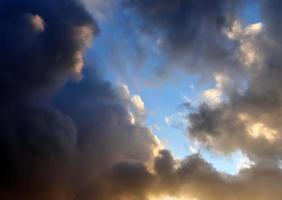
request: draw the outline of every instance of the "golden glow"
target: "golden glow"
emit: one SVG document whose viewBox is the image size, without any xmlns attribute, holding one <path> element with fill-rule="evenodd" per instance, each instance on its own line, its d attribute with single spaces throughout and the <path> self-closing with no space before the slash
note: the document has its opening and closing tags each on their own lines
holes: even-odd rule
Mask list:
<svg viewBox="0 0 282 200">
<path fill-rule="evenodd" d="M 33 26 L 35 30 L 39 32 L 43 32 L 45 29 L 45 23 L 43 19 L 44 18 L 40 18 L 42 17 L 38 15 L 32 15 L 30 19 Z"/>
<path fill-rule="evenodd" d="M 221 101 L 221 92 L 220 90 L 216 88 L 217 89 L 211 89 L 204 91 L 203 96 L 203 98 L 205 102 L 210 104 L 212 105 L 216 105 L 220 103 Z"/>
<path fill-rule="evenodd" d="M 247 114 L 241 113 L 238 115 L 238 118 L 242 121 L 247 121 L 249 118 Z"/>
<path fill-rule="evenodd" d="M 242 113 L 238 115 L 238 117 L 241 121 L 245 122 L 247 126 L 247 130 L 248 134 L 249 134 L 254 138 L 264 137 L 266 139 L 271 142 L 275 140 L 276 139 L 278 134 L 277 130 L 272 129 L 268 127 L 263 123 L 259 122 L 252 122 L 250 118 L 247 114 Z"/>
<path fill-rule="evenodd" d="M 76 62 L 74 66 L 74 73 L 76 74 L 80 74 L 83 68 L 84 64 L 83 57 L 83 53 L 79 51 L 74 55 L 74 57 L 76 60 Z"/>
<path fill-rule="evenodd" d="M 153 196 L 148 198 L 148 200 L 199 200 L 195 198 L 183 197 L 176 197 L 165 195 L 167 196 Z"/>
<path fill-rule="evenodd" d="M 277 131 L 270 128 L 269 128 L 262 123 L 255 123 L 249 127 L 247 131 L 248 131 L 249 134 L 255 138 L 262 137 L 263 137 L 270 141 L 274 141 L 278 133 L 277 132 Z"/>
<path fill-rule="evenodd" d="M 144 103 L 142 99 L 139 95 L 134 95 L 132 98 L 132 102 L 134 106 L 135 106 L 137 110 L 142 111 L 140 112 L 144 111 L 145 108 Z"/>
<path fill-rule="evenodd" d="M 82 70 L 84 65 L 83 56 L 84 51 L 85 47 L 89 47 L 91 42 L 93 38 L 93 29 L 90 27 L 86 26 L 82 26 L 75 29 L 75 30 L 77 33 L 78 40 L 80 40 L 82 45 L 80 49 L 74 54 L 74 58 L 76 62 L 74 66 L 74 72 L 77 76 L 78 75 L 80 74 Z"/>
</svg>

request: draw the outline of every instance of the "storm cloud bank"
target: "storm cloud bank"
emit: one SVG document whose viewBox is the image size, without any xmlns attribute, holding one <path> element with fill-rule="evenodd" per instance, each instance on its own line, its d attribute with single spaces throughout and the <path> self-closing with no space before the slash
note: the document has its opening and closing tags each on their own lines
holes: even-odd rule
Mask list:
<svg viewBox="0 0 282 200">
<path fill-rule="evenodd" d="M 76 82 L 82 78 L 83 56 L 85 48 L 89 46 L 98 29 L 95 22 L 78 1 L 72 0 L 68 1 L 60 0 L 52 2 L 42 1 L 16 1 L 2 1 L 0 5 L 1 13 L 0 29 L 1 51 L 0 55 L 1 69 L 1 135 L 0 198 L 9 200 L 16 199 L 61 199 L 85 199 L 94 198 L 103 199 L 99 194 L 107 188 L 103 184 L 103 173 L 110 170 L 117 162 L 130 159 L 138 160 L 143 163 L 152 159 L 153 152 L 158 145 L 151 132 L 141 125 L 133 124 L 130 120 L 130 114 L 127 109 L 130 97 L 123 97 L 114 86 L 99 79 L 94 73 L 89 73 L 80 83 Z M 57 97 L 55 106 L 53 100 L 53 95 L 57 93 L 67 80 L 74 79 Z"/>
<path fill-rule="evenodd" d="M 214 106 L 203 104 L 198 111 L 188 116 L 190 125 L 189 136 L 208 148 L 226 153 L 240 149 L 256 163 L 251 168 L 243 170 L 235 177 L 218 172 L 198 155 L 192 155 L 181 161 L 174 158 L 168 150 L 160 150 L 160 145 L 154 134 L 142 124 L 142 106 L 136 104 L 139 99 L 135 96 L 135 104 L 127 87 L 114 85 L 101 79 L 96 73 L 95 67 L 91 66 L 84 70 L 83 54 L 99 31 L 95 22 L 82 5 L 76 0 L 43 1 L 39 0 L 5 0 L 0 2 L 0 86 L 1 90 L 0 107 L 0 200 L 94 200 L 138 200 L 157 199 L 166 196 L 193 198 L 200 200 L 234 199 L 277 200 L 281 198 L 282 173 L 279 164 L 281 157 L 281 82 L 280 29 L 278 25 L 281 20 L 280 11 L 282 4 L 278 1 L 261 1 L 264 20 L 263 30 L 257 31 L 258 26 L 252 26 L 247 28 L 231 29 L 224 33 L 225 27 L 235 26 L 237 5 L 234 1 L 164 1 L 130 1 L 124 2 L 127 8 L 135 10 L 144 19 L 146 31 L 152 33 L 161 31 L 161 49 L 175 61 L 187 54 L 197 55 L 193 62 L 199 62 L 200 57 L 228 57 L 222 63 L 226 66 L 239 63 L 248 75 L 247 88 L 238 88 L 232 76 L 223 80 L 220 88 L 227 99 Z M 210 71 L 226 75 L 225 67 L 215 67 L 212 62 Z M 236 50 L 223 42 L 228 39 L 237 45 Z M 252 60 L 245 55 L 255 48 Z M 243 47 L 247 43 L 254 48 Z"/>
</svg>

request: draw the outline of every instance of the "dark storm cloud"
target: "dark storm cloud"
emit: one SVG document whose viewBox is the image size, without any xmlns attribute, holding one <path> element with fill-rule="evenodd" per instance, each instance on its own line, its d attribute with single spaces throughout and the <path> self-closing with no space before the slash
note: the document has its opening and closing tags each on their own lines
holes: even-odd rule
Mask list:
<svg viewBox="0 0 282 200">
<path fill-rule="evenodd" d="M 125 163 L 120 163 L 115 166 L 112 172 L 111 177 L 113 181 L 112 183 L 114 187 L 114 191 L 118 194 L 120 195 L 127 196 L 127 198 L 138 199 L 146 199 L 146 193 L 150 191 L 150 189 L 153 185 L 154 181 L 154 175 L 150 173 L 142 163 L 136 162 L 123 162 Z"/>
<path fill-rule="evenodd" d="M 93 153 L 92 157 L 97 157 L 96 164 L 102 164 L 104 168 L 106 167 L 105 163 L 109 162 L 114 163 L 123 159 L 136 159 L 144 162 L 150 159 L 151 155 L 151 150 L 155 149 L 154 139 L 151 133 L 148 129 L 136 124 L 131 124 L 129 112 L 126 108 L 127 102 L 120 97 L 119 96 L 118 92 L 110 83 L 91 78 L 89 74 L 78 84 L 73 84 L 65 88 L 59 95 L 56 100 L 58 108 L 70 116 L 76 123 L 80 137 L 78 143 L 78 144 L 82 151 Z M 96 154 L 100 151 L 104 152 L 106 154 Z M 69 99 L 66 103 L 65 99 Z"/>
<path fill-rule="evenodd" d="M 174 166 L 174 170 L 170 171 L 170 179 L 164 179 L 159 182 L 159 186 L 162 192 L 166 191 L 169 195 L 191 198 L 195 198 L 203 200 L 209 200 L 224 199 L 228 200 L 241 199 L 252 199 L 263 200 L 269 198 L 278 200 L 281 193 L 278 185 L 281 181 L 281 170 L 278 168 L 268 168 L 268 169 L 257 167 L 241 171 L 237 176 L 231 176 L 217 172 L 210 164 L 205 161 L 198 155 L 192 155 L 184 159 L 179 165 Z M 171 158 L 167 157 L 162 158 L 169 160 L 162 163 L 171 162 Z M 170 181 L 170 184 L 167 182 Z"/>
<path fill-rule="evenodd" d="M 119 95 L 117 90 L 110 83 L 104 82 L 91 73 L 80 83 L 72 83 L 57 97 L 55 109 L 52 100 L 52 95 L 69 79 L 82 77 L 81 72 L 83 65 L 83 52 L 90 43 L 93 35 L 97 34 L 97 27 L 95 22 L 78 1 L 72 0 L 68 1 L 58 0 L 53 2 L 41 1 L 1 1 L 0 6 L 0 36 L 1 46 L 0 59 L 1 73 L 0 86 L 1 90 L 0 165 L 0 199 L 9 200 L 24 199 L 29 200 L 38 199 L 49 200 L 102 198 L 109 199 L 107 193 L 103 192 L 108 186 L 103 183 L 103 174 L 111 170 L 115 163 L 128 160 L 138 160 L 143 163 L 148 162 L 153 157 L 152 152 L 157 146 L 155 139 L 148 129 L 140 125 L 131 123 L 127 109 L 127 103 Z M 93 75 L 93 79 L 89 77 Z"/>
<path fill-rule="evenodd" d="M 275 136 L 280 135 L 280 79 L 274 79 L 280 77 L 280 47 L 266 42 L 270 40 L 278 41 L 279 33 L 275 25 L 268 23 L 271 31 L 264 33 L 264 39 L 256 43 L 267 52 L 261 66 L 250 70 L 251 78 L 248 87 L 243 93 L 231 93 L 230 101 L 215 108 L 203 105 L 198 112 L 190 115 L 190 136 L 197 139 L 211 148 L 226 152 L 241 149 L 256 160 L 256 166 L 242 171 L 236 176 L 230 176 L 218 172 L 198 155 L 192 155 L 183 160 L 175 160 L 169 151 L 163 149 L 154 159 L 154 153 L 159 147 L 156 139 L 149 129 L 140 124 L 131 120 L 131 114 L 128 109 L 132 103 L 117 87 L 99 78 L 93 68 L 86 69 L 84 77 L 80 82 L 69 82 L 62 88 L 63 84 L 72 78 L 80 77 L 83 64 L 83 52 L 97 32 L 95 22 L 80 4 L 74 0 L 38 1 L 24 1 L 9 0 L 0 2 L 0 40 L 1 44 L 0 59 L 0 86 L 1 90 L 0 111 L 0 199 L 7 200 L 94 200 L 147 200 L 154 196 L 170 195 L 196 198 L 200 200 L 224 199 L 228 200 L 252 198 L 258 200 L 279 200 L 281 196 L 281 170 L 277 164 L 281 156 L 281 140 L 276 140 Z M 233 1 L 175 1 L 172 5 L 167 1 L 154 1 L 150 3 L 146 1 L 129 1 L 130 6 L 134 5 L 150 25 L 145 29 L 154 27 L 162 32 L 165 52 L 180 52 L 195 48 L 197 54 L 205 53 L 221 36 L 221 31 L 230 21 L 225 12 L 233 12 Z M 255 122 L 259 122 L 278 131 L 276 135 L 273 133 L 255 138 L 247 134 L 246 127 Z M 279 15 L 271 12 L 273 6 L 265 1 L 266 7 L 265 14 L 267 21 L 275 22 Z M 205 37 L 205 31 L 210 31 L 210 36 Z M 267 159 L 274 163 L 265 165 Z M 190 109 L 190 104 L 182 105 Z M 269 81 L 267 85 L 260 80 Z M 281 4 L 277 1 L 275 7 Z M 176 29 L 174 35 L 171 29 Z"/>
<path fill-rule="evenodd" d="M 1 162 L 0 171 L 1 180 L 0 199 L 64 199 L 70 197 L 69 188 L 70 184 L 67 179 L 73 157 L 76 153 L 75 145 L 77 140 L 76 127 L 71 118 L 53 108 L 48 100 L 43 98 L 50 94 L 67 79 L 80 75 L 82 64 L 82 54 L 84 49 L 97 29 L 94 22 L 77 1 L 66 1 L 60 0 L 49 3 L 45 1 L 0 1 L 0 41 L 1 45 L 0 58 L 0 77 L 1 99 L 0 112 L 1 125 L 0 129 L 1 137 L 0 144 L 1 148 L 0 155 Z"/>
<path fill-rule="evenodd" d="M 40 90 L 47 90 L 56 85 L 61 84 L 67 79 L 72 77 L 79 76 L 82 65 L 82 60 L 81 56 L 84 49 L 91 39 L 92 34 L 97 32 L 97 27 L 91 17 L 77 1 L 54 1 L 52 4 L 44 1 L 34 1 L 30 0 L 24 1 L 19 1 L 13 0 L 11 1 L 1 1 L 0 6 L 0 11 L 1 25 L 0 36 L 1 50 L 0 54 L 1 76 L 1 89 L 5 95 L 15 95 L 31 93 Z"/>
<path fill-rule="evenodd" d="M 280 1 L 261 1 L 263 24 L 261 31 L 253 36 L 255 38 L 248 40 L 244 40 L 244 44 L 250 45 L 251 43 L 252 48 L 247 50 L 247 53 L 253 54 L 254 62 L 247 66 L 246 73 L 248 78 L 240 77 L 242 82 L 247 82 L 245 89 L 241 90 L 237 88 L 231 92 L 223 94 L 230 100 L 222 102 L 215 108 L 205 105 L 200 106 L 198 112 L 192 113 L 189 117 L 190 126 L 189 131 L 189 136 L 200 141 L 205 145 L 210 148 L 225 152 L 231 152 L 240 149 L 259 165 L 277 166 L 282 158 L 281 155 L 282 151 L 281 146 L 282 142 L 281 111 L 281 101 L 282 97 L 281 88 L 282 63 L 281 56 L 282 51 L 281 44 L 281 31 L 278 25 L 282 18 L 280 11 L 282 5 Z"/>
<path fill-rule="evenodd" d="M 218 172 L 208 163 L 197 154 L 189 156 L 181 161 L 174 160 L 169 152 L 164 150 L 160 152 L 160 154 L 155 161 L 155 173 L 144 171 L 144 167 L 137 163 L 133 163 L 127 164 L 123 163 L 115 173 L 118 173 L 118 180 L 124 180 L 124 177 L 127 177 L 128 182 L 121 181 L 120 183 L 124 184 L 129 191 L 134 191 L 133 187 L 138 186 L 139 191 L 143 191 L 143 195 L 146 194 L 150 197 L 149 199 L 161 199 L 169 196 L 182 199 L 196 198 L 202 200 L 209 200 L 224 199 L 228 200 L 243 199 L 248 199 L 265 200 L 270 198 L 275 200 L 279 200 L 282 193 L 280 188 L 282 172 L 280 168 L 266 168 L 257 166 L 252 168 L 243 170 L 236 176 L 232 176 Z M 128 199 L 147 199 L 136 191 L 137 196 L 126 196 L 120 199 Z M 117 188 L 122 187 L 117 184 Z"/>
<path fill-rule="evenodd" d="M 123 0 L 125 5 L 133 9 L 137 15 L 141 17 L 141 28 L 144 32 L 149 34 L 155 38 L 156 44 L 161 51 L 168 59 L 169 65 L 177 66 L 181 66 L 190 71 L 198 72 L 218 70 L 226 67 L 226 62 L 235 64 L 235 49 L 236 44 L 229 40 L 224 33 L 232 24 L 237 14 L 240 5 L 240 1 L 227 0 L 177 0 L 173 1 L 167 0 L 155 0 L 151 1 L 145 0 Z"/>
</svg>

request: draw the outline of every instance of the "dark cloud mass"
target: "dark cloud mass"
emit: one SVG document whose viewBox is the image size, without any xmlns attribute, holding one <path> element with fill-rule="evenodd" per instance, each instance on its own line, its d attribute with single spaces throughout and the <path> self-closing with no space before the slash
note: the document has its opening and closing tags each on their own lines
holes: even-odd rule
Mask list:
<svg viewBox="0 0 282 200">
<path fill-rule="evenodd" d="M 0 5 L 1 13 L 1 44 L 2 48 L 1 55 L 1 90 L 10 91 L 11 95 L 15 95 L 32 93 L 36 90 L 46 90 L 63 83 L 65 79 L 76 76 L 79 76 L 82 65 L 82 60 L 81 56 L 85 47 L 90 42 L 92 34 L 97 32 L 96 25 L 90 16 L 78 2 L 74 1 L 67 2 L 65 1 L 57 1 L 53 4 L 42 1 L 16 1 L 1 1 Z"/>
<path fill-rule="evenodd" d="M 240 171 L 238 175 L 231 176 L 217 171 L 197 154 L 189 156 L 183 160 L 176 160 L 168 150 L 162 150 L 155 156 L 160 147 L 158 141 L 150 130 L 141 123 L 144 113 L 140 113 L 139 120 L 131 120 L 135 113 L 138 118 L 138 108 L 131 113 L 132 101 L 128 90 L 122 90 L 97 76 L 95 67 L 90 66 L 82 73 L 84 52 L 98 32 L 97 24 L 77 0 L 1 0 L 0 5 L 0 93 L 0 200 L 7 200 L 148 200 L 161 199 L 167 196 L 213 200 L 223 199 L 228 200 L 246 199 L 263 200 L 281 200 L 282 172 L 278 165 L 281 160 L 281 106 L 280 31 L 279 24 L 281 17 L 279 12 L 282 5 L 279 1 L 262 1 L 265 29 L 257 35 L 252 43 L 257 49 L 259 60 L 256 64 L 251 63 L 246 71 L 248 75 L 247 86 L 243 91 L 234 89 L 232 84 L 227 83 L 226 90 L 227 100 L 213 107 L 207 104 L 200 106 L 198 111 L 189 115 L 190 128 L 189 136 L 208 148 L 226 153 L 240 149 L 254 161 L 254 166 Z M 153 34 L 161 34 L 160 46 L 164 52 L 176 61 L 185 55 L 191 53 L 186 59 L 196 56 L 194 62 L 199 62 L 201 58 L 234 57 L 221 32 L 233 21 L 236 15 L 237 1 L 204 1 L 182 0 L 170 1 L 132 1 L 122 2 L 135 10 L 144 20 L 144 29 Z M 182 108 L 190 109 L 190 103 L 185 103 Z"/>
<path fill-rule="evenodd" d="M 227 152 L 231 152 L 237 149 L 241 149 L 252 158 L 255 162 L 265 165 L 278 165 L 281 159 L 281 103 L 281 45 L 280 27 L 276 23 L 281 20 L 279 10 L 282 5 L 279 1 L 262 1 L 262 14 L 264 23 L 261 32 L 254 36 L 256 40 L 250 41 L 255 51 L 254 57 L 257 61 L 248 66 L 246 73 L 248 73 L 247 87 L 242 91 L 229 93 L 230 100 L 220 103 L 215 109 L 207 105 L 202 105 L 197 113 L 192 113 L 189 117 L 190 125 L 190 136 L 201 141 L 206 145 L 217 150 Z M 247 81 L 243 79 L 240 81 Z"/>
<path fill-rule="evenodd" d="M 168 66 L 172 67 L 179 66 L 190 72 L 207 72 L 220 70 L 226 67 L 232 67 L 226 65 L 226 62 L 234 62 L 233 65 L 236 65 L 235 52 L 236 43 L 230 41 L 224 33 L 232 24 L 237 14 L 241 1 L 225 0 L 177 0 L 173 1 L 167 0 L 124 0 L 124 4 L 132 9 L 141 19 L 141 30 L 153 37 L 158 48 L 165 56 L 168 60 Z"/>
<path fill-rule="evenodd" d="M 144 163 L 152 159 L 152 152 L 157 146 L 155 139 L 148 129 L 138 124 L 134 125 L 130 122 L 126 104 L 111 84 L 101 80 L 91 73 L 80 83 L 70 83 L 56 99 L 56 107 L 51 101 L 52 97 L 68 79 L 80 78 L 83 65 L 83 52 L 90 43 L 92 38 L 98 32 L 95 22 L 78 1 L 72 0 L 58 0 L 53 2 L 41 1 L 14 1 L 1 1 L 0 37 L 2 49 L 0 54 L 1 70 L 1 109 L 0 180 L 0 199 L 6 200 L 27 199 L 53 199 L 102 199 L 106 188 L 103 184 L 103 173 L 110 170 L 115 163 L 130 159 Z"/>
<path fill-rule="evenodd" d="M 0 183 L 1 187 L 0 194 L 0 199 L 65 199 L 72 193 L 68 193 L 70 184 L 67 179 L 73 157 L 76 153 L 75 147 L 77 138 L 76 127 L 71 118 L 51 107 L 50 103 L 44 97 L 48 99 L 50 94 L 67 79 L 79 75 L 82 62 L 82 52 L 96 31 L 96 26 L 93 20 L 76 1 L 56 1 L 56 5 L 43 1 L 13 1 L 1 1 L 0 5 L 1 15 L 0 24 L 1 28 L 0 32 L 1 50 L 0 56 L 1 74 L 0 84 L 1 90 L 1 129 L 1 150 Z"/>
</svg>

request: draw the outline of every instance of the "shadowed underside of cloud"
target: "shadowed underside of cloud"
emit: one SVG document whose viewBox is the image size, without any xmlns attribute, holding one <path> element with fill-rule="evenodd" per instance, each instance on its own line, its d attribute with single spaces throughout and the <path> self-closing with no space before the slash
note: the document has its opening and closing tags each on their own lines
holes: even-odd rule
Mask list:
<svg viewBox="0 0 282 200">
<path fill-rule="evenodd" d="M 241 64 L 246 70 L 248 77 L 247 81 L 243 79 L 241 81 L 247 82 L 247 86 L 242 90 L 233 87 L 232 91 L 225 92 L 229 100 L 220 102 L 216 107 L 212 107 L 205 104 L 200 107 L 198 113 L 193 113 L 188 117 L 190 122 L 190 134 L 191 138 L 196 138 L 210 148 L 215 148 L 216 150 L 228 153 L 237 149 L 241 149 L 256 162 L 265 165 L 273 165 L 277 166 L 282 158 L 281 145 L 281 130 L 281 66 L 282 62 L 281 57 L 281 45 L 280 28 L 275 24 L 282 19 L 278 10 L 282 5 L 279 1 L 262 1 L 262 15 L 264 18 L 264 23 L 262 29 L 252 35 L 251 30 L 254 31 L 257 26 L 247 27 L 245 31 L 249 35 L 244 37 L 244 33 L 239 33 L 239 37 L 244 38 L 241 48 L 244 50 L 245 56 L 252 54 L 251 59 L 246 63 Z"/>
<path fill-rule="evenodd" d="M 153 152 L 158 146 L 157 141 L 149 130 L 141 125 L 131 123 L 127 107 L 129 103 L 121 97 L 116 89 L 108 83 L 96 78 L 95 74 L 90 73 L 79 83 L 71 83 L 58 95 L 55 107 L 52 102 L 52 97 L 67 80 L 80 78 L 83 65 L 83 52 L 97 32 L 97 27 L 95 22 L 78 1 L 72 0 L 68 1 L 58 0 L 54 3 L 43 1 L 18 1 L 14 0 L 0 2 L 1 16 L 0 24 L 1 28 L 0 35 L 2 47 L 0 58 L 1 66 L 1 126 L 0 130 L 1 134 L 0 199 L 54 199 L 78 199 L 99 198 L 100 189 L 104 192 L 103 177 L 105 172 L 110 170 L 117 162 L 125 160 L 137 160 L 143 163 L 149 162 L 153 156 Z"/>
<path fill-rule="evenodd" d="M 271 3 L 267 1 L 263 2 L 267 30 L 259 35 L 263 39 L 254 44 L 259 46 L 265 53 L 258 67 L 252 65 L 249 69 L 250 79 L 248 87 L 243 93 L 237 93 L 232 89 L 230 100 L 213 108 L 206 105 L 201 106 L 198 112 L 190 115 L 190 136 L 211 148 L 225 152 L 241 149 L 257 163 L 254 167 L 242 171 L 236 176 L 229 176 L 218 172 L 198 155 L 192 155 L 181 161 L 175 160 L 169 151 L 161 150 L 158 155 L 154 154 L 160 147 L 153 133 L 138 120 L 131 120 L 134 114 L 138 115 L 138 108 L 133 115 L 129 109 L 134 106 L 128 92 L 122 92 L 116 87 L 98 77 L 93 68 L 86 69 L 82 80 L 70 82 L 63 86 L 68 80 L 82 78 L 83 52 L 97 33 L 97 26 L 95 22 L 77 0 L 57 0 L 53 2 L 36 0 L 21 1 L 15 0 L 0 1 L 0 37 L 1 45 L 0 58 L 1 118 L 0 135 L 0 199 L 7 200 L 93 200 L 145 200 L 167 195 L 207 200 L 220 199 L 233 200 L 237 199 L 278 200 L 282 197 L 281 185 L 282 175 L 277 163 L 281 160 L 280 107 L 280 46 L 268 41 L 279 41 L 279 29 L 276 25 L 279 21 L 279 1 Z M 169 7 L 169 2 L 151 1 L 128 1 L 129 5 L 137 9 L 146 20 L 152 21 L 147 28 L 163 29 L 164 51 L 174 57 L 173 53 L 194 50 L 207 53 L 215 45 L 220 55 L 226 55 L 225 47 L 215 41 L 222 37 L 220 31 L 229 21 L 229 16 L 234 16 L 234 1 L 177 1 Z M 204 35 L 208 30 L 212 30 L 209 36 Z M 135 100 L 142 104 L 141 100 L 135 96 Z M 189 36 L 187 42 L 184 36 Z M 264 85 L 263 80 L 269 83 Z"/>
<path fill-rule="evenodd" d="M 157 49 L 167 58 L 168 62 L 167 66 L 160 67 L 162 72 L 173 71 L 171 67 L 178 66 L 190 72 L 201 72 L 201 73 L 221 70 L 227 67 L 226 62 L 232 63 L 232 65 L 236 65 L 236 49 L 237 43 L 228 39 L 224 33 L 231 25 L 236 17 L 241 6 L 241 1 L 223 0 L 178 0 L 172 2 L 168 0 L 155 0 L 151 1 L 147 0 L 124 0 L 123 4 L 134 12 L 141 20 L 140 27 L 143 32 L 150 35 L 156 42 Z"/>
</svg>

